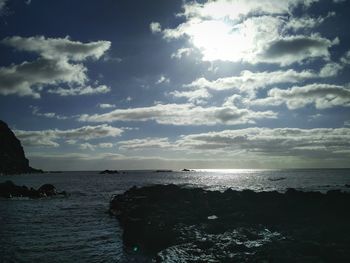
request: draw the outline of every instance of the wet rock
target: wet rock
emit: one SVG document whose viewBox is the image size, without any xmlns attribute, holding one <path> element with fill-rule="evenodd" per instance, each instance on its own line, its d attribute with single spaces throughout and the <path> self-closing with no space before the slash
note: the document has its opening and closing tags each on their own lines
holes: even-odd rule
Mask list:
<svg viewBox="0 0 350 263">
<path fill-rule="evenodd" d="M 23 186 L 19 186 L 15 185 L 12 181 L 7 181 L 3 183 L 0 183 L 0 197 L 6 198 L 19 197 L 37 198 L 53 196 L 58 195 L 66 195 L 66 192 L 57 192 L 56 188 L 53 185 L 49 184 L 45 184 L 42 186 L 37 190 Z"/>
<path fill-rule="evenodd" d="M 45 184 L 41 186 L 38 190 L 41 194 L 45 194 L 47 196 L 52 196 L 57 194 L 57 190 L 56 190 L 55 186 L 54 186 L 51 184 Z"/>
<path fill-rule="evenodd" d="M 116 216 L 124 230 L 123 239 L 126 247 L 138 247 L 140 252 L 149 253 L 159 262 L 340 262 L 350 262 L 350 227 L 348 223 L 350 219 L 350 195 L 339 191 L 330 191 L 326 194 L 315 192 L 303 192 L 292 189 L 287 189 L 286 193 L 270 192 L 256 192 L 249 190 L 240 191 L 228 190 L 222 193 L 217 191 L 208 191 L 198 188 L 189 189 L 179 187 L 175 185 L 157 185 L 140 188 L 133 187 L 121 195 L 115 196 L 110 203 L 110 212 Z"/>
</svg>

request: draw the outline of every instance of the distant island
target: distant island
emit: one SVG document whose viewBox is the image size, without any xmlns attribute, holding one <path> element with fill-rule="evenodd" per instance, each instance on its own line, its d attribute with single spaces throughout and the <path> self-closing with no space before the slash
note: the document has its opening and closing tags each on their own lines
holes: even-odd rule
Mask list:
<svg viewBox="0 0 350 263">
<path fill-rule="evenodd" d="M 29 166 L 29 161 L 26 157 L 22 146 L 20 141 L 4 121 L 0 120 L 0 175 L 20 174 L 27 173 L 43 173 L 42 169 L 36 169 Z"/>
<path fill-rule="evenodd" d="M 117 174 L 121 173 L 117 170 L 106 170 L 99 172 L 99 174 Z"/>
</svg>

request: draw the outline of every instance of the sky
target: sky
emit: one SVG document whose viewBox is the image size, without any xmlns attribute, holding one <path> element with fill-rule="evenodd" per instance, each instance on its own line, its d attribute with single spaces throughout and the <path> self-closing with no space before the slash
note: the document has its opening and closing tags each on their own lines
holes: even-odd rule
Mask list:
<svg viewBox="0 0 350 263">
<path fill-rule="evenodd" d="M 154 169 L 209 168 L 335 168 L 350 167 L 350 20 L 350 0 L 196 0 L 192 1 L 178 0 L 86 0 L 82 1 L 0 0 L 0 119 L 6 121 L 21 141 L 31 166 L 48 170 Z"/>
</svg>

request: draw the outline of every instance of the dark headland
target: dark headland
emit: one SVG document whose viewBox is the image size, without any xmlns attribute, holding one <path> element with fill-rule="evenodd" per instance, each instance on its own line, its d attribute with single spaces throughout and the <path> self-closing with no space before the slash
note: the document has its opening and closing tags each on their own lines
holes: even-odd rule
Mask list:
<svg viewBox="0 0 350 263">
<path fill-rule="evenodd" d="M 200 188 L 187 189 L 174 185 L 157 185 L 140 188 L 134 187 L 122 194 L 115 196 L 110 203 L 110 213 L 117 217 L 123 229 L 123 241 L 126 248 L 135 253 L 142 253 L 150 255 L 157 262 L 350 262 L 350 194 L 344 193 L 337 190 L 330 191 L 325 194 L 317 192 L 303 192 L 292 189 L 288 189 L 285 193 L 271 192 L 255 192 L 250 190 L 236 191 L 229 189 L 224 192 L 214 191 L 207 191 Z"/>
<path fill-rule="evenodd" d="M 42 170 L 33 168 L 29 166 L 29 162 L 25 155 L 21 142 L 17 139 L 15 135 L 11 130 L 6 123 L 0 120 L 0 174 L 12 174 L 35 173 L 42 173 Z"/>
</svg>

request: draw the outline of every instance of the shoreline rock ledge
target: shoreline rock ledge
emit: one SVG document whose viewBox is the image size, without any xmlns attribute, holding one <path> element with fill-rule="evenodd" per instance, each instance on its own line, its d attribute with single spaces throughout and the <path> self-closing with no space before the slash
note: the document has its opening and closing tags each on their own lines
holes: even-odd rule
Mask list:
<svg viewBox="0 0 350 263">
<path fill-rule="evenodd" d="M 56 188 L 51 184 L 45 184 L 38 188 L 37 190 L 33 188 L 29 188 L 26 186 L 20 186 L 16 185 L 11 181 L 7 181 L 3 183 L 0 183 L 0 197 L 6 198 L 21 197 L 25 197 L 34 199 L 39 198 L 49 197 L 58 195 L 67 196 L 67 194 L 65 191 L 61 192 L 58 192 Z"/>
<path fill-rule="evenodd" d="M 150 256 L 156 262 L 350 262 L 350 194 L 335 190 L 329 191 L 325 194 L 318 192 L 304 192 L 289 188 L 284 194 L 275 191 L 267 192 L 255 192 L 250 190 L 236 191 L 229 189 L 224 192 L 214 191 L 209 191 L 199 188 L 185 188 L 174 185 L 156 185 L 139 188 L 135 187 L 128 190 L 123 194 L 117 195 L 110 202 L 110 213 L 117 217 L 123 230 L 123 241 L 126 249 L 134 253 L 139 253 Z"/>
<path fill-rule="evenodd" d="M 20 141 L 11 130 L 6 123 L 0 120 L 0 175 L 4 174 L 5 175 L 13 174 L 32 173 L 43 173 L 43 170 L 33 168 L 29 166 L 29 162 L 25 155 L 23 148 Z"/>
</svg>

